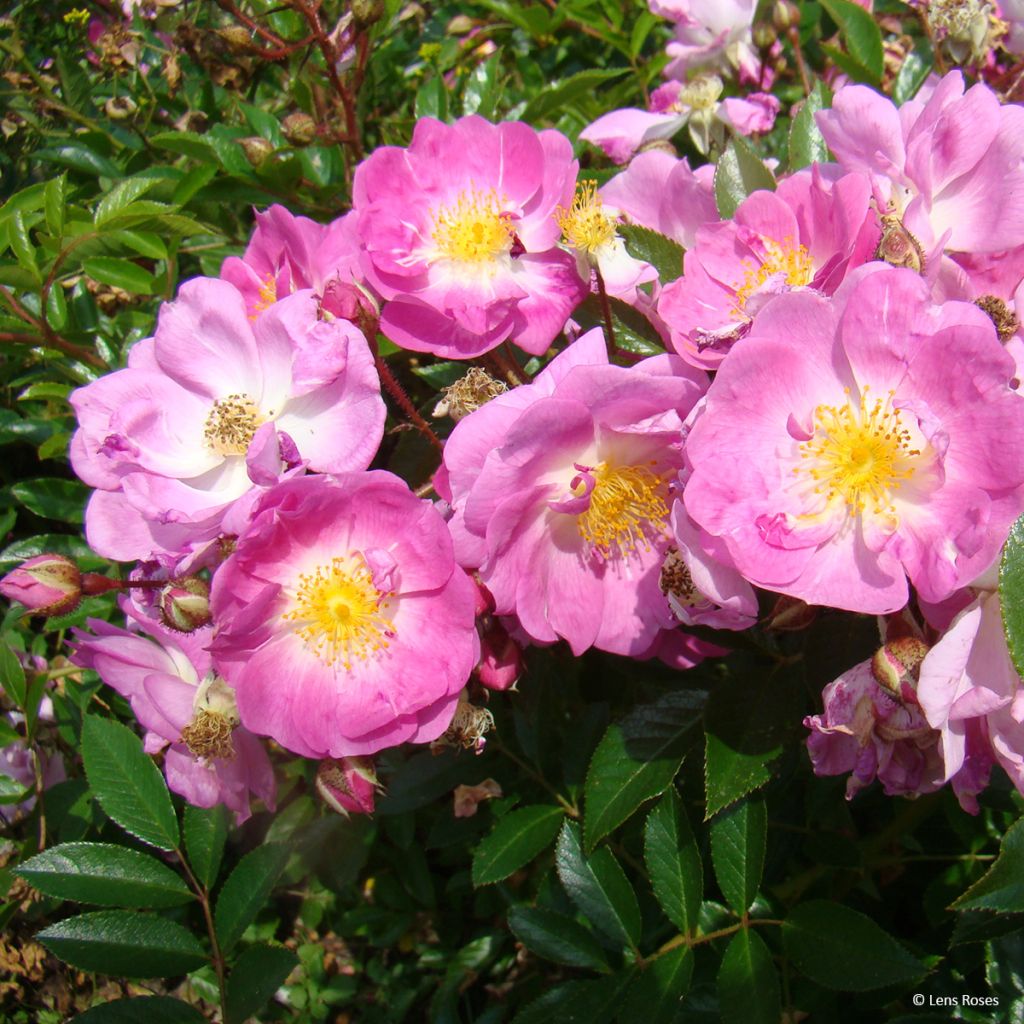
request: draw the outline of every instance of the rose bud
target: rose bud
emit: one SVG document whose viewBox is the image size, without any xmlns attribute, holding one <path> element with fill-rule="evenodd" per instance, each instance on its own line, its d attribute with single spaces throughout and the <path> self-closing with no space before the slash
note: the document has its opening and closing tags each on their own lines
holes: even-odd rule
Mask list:
<svg viewBox="0 0 1024 1024">
<path fill-rule="evenodd" d="M 76 608 L 82 596 L 82 578 L 78 566 L 67 557 L 57 554 L 43 554 L 30 559 L 0 579 L 0 593 L 10 600 L 19 602 L 34 614 L 46 616 L 67 614 Z"/>
<path fill-rule="evenodd" d="M 336 811 L 346 817 L 351 813 L 360 814 L 369 814 L 373 813 L 376 790 L 381 789 L 376 775 L 372 758 L 351 756 L 338 759 L 325 759 L 320 762 L 316 777 L 316 789 L 325 802 Z"/>
<path fill-rule="evenodd" d="M 209 584 L 199 577 L 192 576 L 172 581 L 160 591 L 158 602 L 162 622 L 171 629 L 181 632 L 189 633 L 208 625 L 212 619 L 209 604 Z"/>
</svg>

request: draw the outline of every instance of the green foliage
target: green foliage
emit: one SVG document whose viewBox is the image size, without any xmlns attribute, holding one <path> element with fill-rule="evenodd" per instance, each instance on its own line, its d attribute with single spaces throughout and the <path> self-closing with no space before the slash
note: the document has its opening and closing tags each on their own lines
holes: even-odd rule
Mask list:
<svg viewBox="0 0 1024 1024">
<path fill-rule="evenodd" d="M 763 801 L 749 798 L 721 813 L 712 821 L 710 831 L 712 855 L 716 878 L 720 888 L 733 910 L 741 914 L 747 911 L 757 894 L 762 877 L 767 837 L 767 811 Z"/>
<path fill-rule="evenodd" d="M 196 808 L 190 805 L 184 809 L 183 826 L 185 846 L 191 868 L 202 885 L 211 889 L 218 877 L 228 831 L 228 815 L 226 809 L 220 806 L 209 809 Z"/>
<path fill-rule="evenodd" d="M 517 809 L 501 819 L 492 833 L 483 840 L 473 854 L 473 883 L 478 886 L 500 881 L 531 861 L 551 844 L 558 832 L 563 815 L 562 810 L 556 807 L 539 805 Z"/>
<path fill-rule="evenodd" d="M 670 789 L 654 807 L 648 816 L 644 832 L 644 857 L 653 890 L 664 913 L 683 933 L 690 933 L 697 922 L 703 890 L 703 870 L 700 854 L 688 820 L 675 791 Z"/>
<path fill-rule="evenodd" d="M 739 136 L 732 139 L 716 165 L 714 180 L 715 197 L 720 216 L 724 218 L 732 217 L 738 207 L 751 192 L 759 189 L 774 190 L 776 181 L 771 171 L 758 156 L 748 142 Z"/>
<path fill-rule="evenodd" d="M 831 103 L 831 91 L 825 83 L 819 80 L 815 84 L 791 123 L 788 154 L 789 170 L 793 171 L 810 165 L 816 162 L 827 162 L 830 157 L 828 147 L 813 116 L 818 112 L 829 107 Z"/>
<path fill-rule="evenodd" d="M 1005 546 L 999 568 L 999 593 L 1004 627 L 1009 652 L 1019 674 L 1024 670 L 1024 516 L 1013 525 Z"/>
<path fill-rule="evenodd" d="M 227 983 L 227 1001 L 226 1024 L 242 1024 L 261 1009 L 299 962 L 293 951 L 277 946 L 263 944 L 250 947 L 239 958 L 232 971 Z"/>
<path fill-rule="evenodd" d="M 284 868 L 288 855 L 288 849 L 280 844 L 268 844 L 259 847 L 244 856 L 228 877 L 220 890 L 216 904 L 215 921 L 217 936 L 223 951 L 229 951 L 241 937 L 244 931 L 263 907 L 274 885 Z"/>
</svg>

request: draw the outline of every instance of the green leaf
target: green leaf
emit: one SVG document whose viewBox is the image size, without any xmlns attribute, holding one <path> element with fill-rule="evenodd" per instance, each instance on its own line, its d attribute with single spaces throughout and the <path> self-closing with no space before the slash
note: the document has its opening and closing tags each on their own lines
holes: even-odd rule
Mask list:
<svg viewBox="0 0 1024 1024">
<path fill-rule="evenodd" d="M 242 858 L 228 877 L 218 895 L 215 912 L 216 931 L 222 949 L 225 953 L 232 948 L 265 904 L 288 859 L 288 848 L 282 844 L 271 843 L 256 848 Z"/>
<path fill-rule="evenodd" d="M 718 986 L 720 1010 L 723 1021 L 742 1021 L 746 1024 L 778 1024 L 780 1017 L 780 983 L 770 952 L 761 937 L 751 929 L 743 929 L 733 937 L 722 960 L 718 975 Z"/>
<path fill-rule="evenodd" d="M 46 311 L 46 319 L 49 325 L 56 330 L 62 330 L 67 324 L 67 306 L 64 291 L 60 284 L 55 282 L 47 294 Z"/>
<path fill-rule="evenodd" d="M 628 67 L 618 68 L 588 69 L 553 83 L 533 97 L 527 104 L 520 115 L 522 121 L 533 124 L 567 108 L 573 101 L 584 96 L 591 96 L 598 85 L 621 76 L 629 71 Z"/>
<path fill-rule="evenodd" d="M 771 766 L 782 753 L 784 742 L 799 721 L 798 702 L 801 698 L 794 677 L 765 671 L 760 664 L 751 664 L 745 672 L 738 672 L 718 681 L 711 692 L 705 713 L 705 757 L 706 817 L 710 818 L 719 811 L 769 781 L 772 776 Z M 765 690 L 771 692 L 772 700 L 764 701 Z"/>
<path fill-rule="evenodd" d="M 715 873 L 720 889 L 731 907 L 739 914 L 745 913 L 753 902 L 761 882 L 765 856 L 767 832 L 767 813 L 764 801 L 757 799 L 748 799 L 723 812 L 712 822 L 710 830 L 712 856 Z"/>
<path fill-rule="evenodd" d="M 731 218 L 745 198 L 752 192 L 759 189 L 775 190 L 775 180 L 773 174 L 745 140 L 734 136 L 719 160 L 714 176 L 714 183 L 716 203 L 722 219 Z"/>
<path fill-rule="evenodd" d="M 64 225 L 66 184 L 67 178 L 65 173 L 46 182 L 44 204 L 46 225 L 48 230 L 54 237 L 59 239 L 62 235 Z"/>
<path fill-rule="evenodd" d="M 903 58 L 892 86 L 892 99 L 895 104 L 900 105 L 915 97 L 920 88 L 934 67 L 934 57 L 928 44 L 921 43 Z"/>
<path fill-rule="evenodd" d="M 57 957 L 79 969 L 108 975 L 135 978 L 149 978 L 173 976 L 187 973 L 207 963 L 207 957 L 195 936 L 183 926 L 159 916 L 130 911 L 110 910 L 79 915 L 50 926 L 37 934 L 36 938 Z"/>
<path fill-rule="evenodd" d="M 987 942 L 1024 929 L 1024 913 L 1001 913 L 995 914 L 985 910 L 959 912 L 950 942 L 951 946 L 975 942 Z"/>
<path fill-rule="evenodd" d="M 685 946 L 681 945 L 659 956 L 636 977 L 627 993 L 620 1020 L 647 1024 L 682 1024 L 682 1003 L 689 989 L 693 971 L 694 959 L 692 950 Z"/>
<path fill-rule="evenodd" d="M 83 269 L 87 275 L 100 282 L 116 287 L 133 294 L 153 294 L 159 289 L 152 274 L 129 260 L 112 257 L 98 256 L 83 260 Z"/>
<path fill-rule="evenodd" d="M 209 163 L 215 159 L 214 147 L 211 142 L 196 133 L 181 131 L 167 131 L 150 136 L 149 141 L 151 145 L 177 153 L 192 157 L 204 163 Z"/>
<path fill-rule="evenodd" d="M 19 401 L 55 398 L 66 400 L 71 390 L 71 386 L 51 381 L 41 381 L 30 385 L 17 396 Z"/>
<path fill-rule="evenodd" d="M 1007 913 L 1024 911 L 1024 817 L 1013 824 L 1003 837 L 998 857 L 983 877 L 976 882 L 951 905 L 958 910 L 987 910 Z"/>
<path fill-rule="evenodd" d="M 512 1024 L 608 1024 L 619 1019 L 616 1014 L 625 994 L 634 980 L 634 971 L 627 970 L 599 980 L 572 981 L 556 986 L 523 1008 L 513 1020 Z"/>
<path fill-rule="evenodd" d="M 144 853 L 113 844 L 73 842 L 53 847 L 22 863 L 15 872 L 44 894 L 56 898 L 100 905 L 142 908 L 157 908 L 174 906 L 189 902 L 194 896 L 181 878 L 166 865 Z"/>
<path fill-rule="evenodd" d="M 448 91 L 443 79 L 438 75 L 425 82 L 417 91 L 414 102 L 414 108 L 417 118 L 430 117 L 443 121 L 448 120 Z"/>
<path fill-rule="evenodd" d="M 122 177 L 123 173 L 116 163 L 80 142 L 75 142 L 47 149 L 38 150 L 34 155 L 36 160 L 44 164 L 48 162 L 73 169 L 90 176 L 100 176 L 115 179 Z"/>
<path fill-rule="evenodd" d="M 501 54 L 495 53 L 485 61 L 477 65 L 468 76 L 463 92 L 462 103 L 464 115 L 475 113 L 485 118 L 493 118 L 498 100 L 502 90 L 501 82 L 498 76 Z"/>
<path fill-rule="evenodd" d="M 25 783 L 5 774 L 0 773 L 0 805 L 20 803 L 26 799 L 31 789 Z"/>
<path fill-rule="evenodd" d="M 580 843 L 579 828 L 574 822 L 566 820 L 560 833 L 556 849 L 556 869 L 563 887 L 588 921 L 614 941 L 635 948 L 639 940 L 641 922 L 639 909 L 634 891 L 611 851 L 603 847 L 588 857 L 584 856 Z"/>
<path fill-rule="evenodd" d="M 25 671 L 10 646 L 5 642 L 0 642 L 0 681 L 4 690 L 18 708 L 24 709 L 27 691 Z"/>
<path fill-rule="evenodd" d="M 618 233 L 623 237 L 627 251 L 635 258 L 648 262 L 656 269 L 663 284 L 679 278 L 682 274 L 682 266 L 684 250 L 678 242 L 656 231 L 638 224 L 623 224 L 618 229 Z"/>
<path fill-rule="evenodd" d="M 926 967 L 870 918 L 841 904 L 824 900 L 815 900 L 799 905 L 790 912 L 782 927 L 783 942 L 787 955 L 800 971 L 817 984 L 839 991 L 864 991 L 911 983 L 926 974 Z"/>
<path fill-rule="evenodd" d="M 701 857 L 686 814 L 674 789 L 669 789 L 648 815 L 644 831 L 644 857 L 655 895 L 666 916 L 684 933 L 690 932 L 697 924 L 703 890 L 703 875 Z"/>
<path fill-rule="evenodd" d="M 36 251 L 32 243 L 21 211 L 16 211 L 9 221 L 9 237 L 11 248 L 20 266 L 37 280 L 40 276 L 37 264 Z"/>
<path fill-rule="evenodd" d="M 500 819 L 493 831 L 478 845 L 473 855 L 472 876 L 474 885 L 479 886 L 500 881 L 528 863 L 551 844 L 558 832 L 563 813 L 560 808 L 546 805 L 536 805 L 517 809 Z"/>
<path fill-rule="evenodd" d="M 1014 523 L 1004 547 L 999 569 L 999 591 L 1004 629 L 1010 655 L 1018 674 L 1024 673 L 1024 515 Z"/>
<path fill-rule="evenodd" d="M 223 806 L 203 809 L 186 804 L 183 822 L 184 839 L 190 867 L 200 882 L 208 888 L 212 888 L 218 876 L 228 829 L 227 812 Z"/>
<path fill-rule="evenodd" d="M 109 233 L 106 237 L 133 250 L 143 256 L 152 259 L 166 259 L 168 255 L 167 246 L 162 237 L 155 232 L 124 228 Z"/>
<path fill-rule="evenodd" d="M 206 1024 L 206 1019 L 197 1009 L 179 1000 L 164 996 L 153 996 L 122 999 L 100 1004 L 73 1018 L 70 1024 Z"/>
<path fill-rule="evenodd" d="M 829 149 L 815 121 L 815 113 L 830 106 L 832 97 L 831 91 L 827 85 L 820 80 L 816 80 L 812 89 L 792 122 L 789 137 L 789 170 L 794 171 L 814 163 L 825 162 L 829 160 Z"/>
<path fill-rule="evenodd" d="M 509 928 L 532 953 L 559 964 L 605 972 L 609 969 L 606 957 L 592 933 L 572 918 L 545 907 L 513 906 L 508 915 Z"/>
<path fill-rule="evenodd" d="M 674 777 L 689 746 L 706 694 L 702 691 L 677 690 L 666 694 L 653 703 L 636 707 L 621 721 L 610 726 L 598 746 L 590 763 L 584 788 L 586 805 L 585 836 L 588 851 L 594 848 L 597 842 L 633 814 L 642 803 L 664 792 Z"/>
<path fill-rule="evenodd" d="M 40 478 L 17 483 L 10 489 L 17 500 L 35 514 L 48 519 L 77 524 L 83 521 L 84 507 L 90 491 L 80 482 L 55 478 Z"/>
<path fill-rule="evenodd" d="M 261 944 L 250 947 L 241 955 L 228 978 L 226 1024 L 243 1024 L 251 1017 L 255 1016 L 269 1000 L 298 963 L 298 957 L 290 950 L 280 946 Z"/>
<path fill-rule="evenodd" d="M 166 784 L 158 768 L 144 752 L 141 741 L 129 728 L 114 720 L 88 715 L 84 720 L 82 732 L 82 753 L 86 773 L 91 789 L 106 814 L 120 826 L 144 842 L 161 849 L 172 850 L 178 845 L 179 835 L 177 822 Z"/>
<path fill-rule="evenodd" d="M 66 104 L 73 109 L 81 113 L 90 113 L 94 108 L 92 101 L 92 85 L 89 77 L 79 62 L 63 49 L 58 48 L 55 55 L 55 62 L 63 96 Z"/>
<path fill-rule="evenodd" d="M 869 73 L 871 84 L 879 85 L 884 68 L 883 42 L 880 29 L 873 16 L 851 0 L 819 0 L 822 6 L 839 28 L 850 56 Z"/>
<path fill-rule="evenodd" d="M 158 184 L 157 180 L 153 178 L 134 177 L 121 180 L 108 192 L 102 198 L 97 205 L 94 213 L 93 222 L 98 229 L 116 216 L 134 201 Z"/>
</svg>

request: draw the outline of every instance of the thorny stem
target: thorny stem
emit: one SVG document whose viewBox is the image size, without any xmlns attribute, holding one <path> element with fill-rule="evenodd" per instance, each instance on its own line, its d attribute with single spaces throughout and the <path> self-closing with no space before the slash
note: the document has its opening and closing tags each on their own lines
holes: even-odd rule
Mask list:
<svg viewBox="0 0 1024 1024">
<path fill-rule="evenodd" d="M 681 933 L 662 945 L 656 952 L 641 962 L 645 964 L 650 962 L 683 945 L 692 948 L 730 935 L 753 926 L 781 926 L 784 921 L 777 919 L 769 919 L 765 918 L 751 919 L 745 914 L 740 922 L 711 932 L 698 935 L 693 935 Z"/>
<path fill-rule="evenodd" d="M 375 341 L 371 345 L 376 366 L 382 383 L 408 419 L 439 452 L 443 452 L 443 444 L 430 425 L 419 412 L 387 364 L 385 359 L 381 357 Z"/>
<path fill-rule="evenodd" d="M 38 810 L 38 852 L 45 850 L 47 833 L 44 801 L 45 793 L 45 782 L 43 774 L 42 759 L 37 743 L 32 743 L 31 748 L 34 777 L 34 786 L 36 801 L 36 806 Z"/>
<path fill-rule="evenodd" d="M 618 352 L 616 341 L 610 302 L 602 275 L 599 268 L 595 266 L 594 270 L 598 291 L 599 300 L 608 337 L 608 343 L 613 352 Z"/>
<path fill-rule="evenodd" d="M 788 37 L 794 52 L 794 56 L 805 96 L 809 96 L 811 92 L 811 87 L 801 47 L 798 27 L 793 25 L 788 28 Z"/>
<path fill-rule="evenodd" d="M 213 965 L 217 976 L 222 1018 L 225 1018 L 227 1005 L 226 996 L 225 961 L 218 942 L 215 925 L 211 909 L 208 888 L 197 880 L 179 847 L 175 847 L 174 852 L 186 874 L 189 882 L 201 904 L 211 945 Z"/>
<path fill-rule="evenodd" d="M 53 331 L 49 324 L 30 313 L 6 287 L 0 286 L 0 296 L 9 306 L 14 314 L 40 333 L 36 335 L 15 332 L 0 332 L 0 341 L 14 344 L 43 345 L 54 348 L 97 369 L 107 369 L 106 364 L 92 351 L 68 341 Z"/>
<path fill-rule="evenodd" d="M 580 815 L 578 807 L 560 794 L 554 786 L 529 764 L 520 758 L 498 739 L 489 739 L 488 743 L 497 749 L 549 792 L 568 815 L 574 819 L 578 819 Z"/>
</svg>

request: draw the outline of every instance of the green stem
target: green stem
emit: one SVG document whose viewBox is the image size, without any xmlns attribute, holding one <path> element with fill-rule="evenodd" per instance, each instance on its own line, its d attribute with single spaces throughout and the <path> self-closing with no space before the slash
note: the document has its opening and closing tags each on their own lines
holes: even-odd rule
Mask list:
<svg viewBox="0 0 1024 1024">
<path fill-rule="evenodd" d="M 211 946 L 213 965 L 217 976 L 222 1020 L 226 1018 L 227 1007 L 226 994 L 226 965 L 218 940 L 207 887 L 196 878 L 180 849 L 176 846 L 174 851 L 187 877 L 189 883 L 201 904 Z"/>
</svg>

